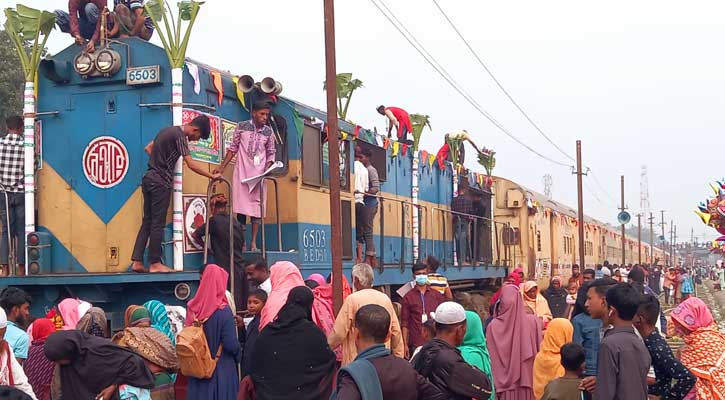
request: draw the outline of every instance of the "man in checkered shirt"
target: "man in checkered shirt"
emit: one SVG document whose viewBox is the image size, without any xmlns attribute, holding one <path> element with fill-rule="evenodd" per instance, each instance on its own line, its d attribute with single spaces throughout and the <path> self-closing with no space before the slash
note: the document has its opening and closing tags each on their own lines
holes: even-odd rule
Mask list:
<svg viewBox="0 0 725 400">
<path fill-rule="evenodd" d="M 24 220 L 25 216 L 24 193 L 24 159 L 23 118 L 19 116 L 12 116 L 6 119 L 8 133 L 0 139 L 0 217 L 2 228 L 2 237 L 0 241 L 0 273 L 3 277 L 9 274 L 9 238 L 16 238 L 16 258 L 18 266 L 17 274 L 24 273 L 25 253 Z M 7 194 L 7 202 L 9 211 L 6 207 L 5 194 Z"/>
</svg>

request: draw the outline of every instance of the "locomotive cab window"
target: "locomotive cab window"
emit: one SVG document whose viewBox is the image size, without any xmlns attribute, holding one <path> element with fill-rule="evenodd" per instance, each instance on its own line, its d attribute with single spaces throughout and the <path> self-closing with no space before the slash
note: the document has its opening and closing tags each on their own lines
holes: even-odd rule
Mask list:
<svg viewBox="0 0 725 400">
<path fill-rule="evenodd" d="M 302 173 L 303 183 L 307 185 L 319 187 L 329 187 L 329 144 L 318 127 L 305 124 L 303 132 L 302 145 Z M 339 141 L 340 169 L 340 186 L 342 190 L 350 191 L 350 141 Z"/>
</svg>

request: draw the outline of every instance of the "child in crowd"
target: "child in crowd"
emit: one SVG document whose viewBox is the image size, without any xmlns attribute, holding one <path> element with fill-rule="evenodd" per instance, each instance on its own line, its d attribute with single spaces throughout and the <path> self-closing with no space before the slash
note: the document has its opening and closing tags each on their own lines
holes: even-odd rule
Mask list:
<svg viewBox="0 0 725 400">
<path fill-rule="evenodd" d="M 656 297 L 648 294 L 644 296 L 634 319 L 634 325 L 641 335 L 650 354 L 655 375 L 655 382 L 648 387 L 649 395 L 665 399 L 683 399 L 690 391 L 696 382 L 696 377 L 676 359 L 667 343 L 658 331 L 655 325 L 660 315 L 660 304 Z"/>
<path fill-rule="evenodd" d="M 424 344 L 428 342 L 433 339 L 436 335 L 436 330 L 435 323 L 434 319 L 430 319 L 423 324 L 422 336 Z M 410 358 L 411 362 L 415 356 L 420 350 L 424 346 L 422 345 L 416 348 Z"/>
<path fill-rule="evenodd" d="M 605 331 L 599 347 L 597 373 L 596 380 L 587 377 L 587 382 L 583 381 L 582 386 L 588 389 L 595 385 L 597 400 L 640 400 L 648 398 L 647 377 L 651 361 L 649 353 L 642 340 L 635 332 L 633 321 L 639 307 L 642 295 L 628 283 L 619 283 L 606 291 L 606 303 L 608 310 L 605 316 L 604 325 L 612 325 Z"/>
<path fill-rule="evenodd" d="M 260 314 L 266 303 L 268 297 L 267 292 L 262 289 L 255 289 L 248 295 L 247 306 L 248 315 L 253 317 L 246 328 L 246 335 L 244 345 L 242 364 L 242 372 L 244 376 L 250 374 L 252 366 L 251 364 L 252 354 L 259 332 Z"/>
<path fill-rule="evenodd" d="M 567 343 L 562 346 L 560 350 L 561 358 L 561 364 L 565 370 L 564 376 L 556 379 L 547 384 L 541 400 L 580 400 L 583 394 L 579 388 L 585 368 L 585 361 L 586 355 L 583 347 L 575 343 Z"/>
<path fill-rule="evenodd" d="M 578 287 L 575 283 L 570 283 L 567 288 L 568 294 L 566 297 L 566 301 L 567 307 L 565 314 L 565 318 L 569 318 L 570 319 L 576 303 Z"/>
</svg>

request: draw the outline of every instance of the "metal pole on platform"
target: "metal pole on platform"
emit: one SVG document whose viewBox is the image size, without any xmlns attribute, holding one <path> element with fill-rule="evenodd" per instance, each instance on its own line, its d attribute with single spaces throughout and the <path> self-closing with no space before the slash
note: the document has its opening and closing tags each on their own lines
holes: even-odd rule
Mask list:
<svg viewBox="0 0 725 400">
<path fill-rule="evenodd" d="M 578 250 L 579 255 L 580 271 L 586 270 L 585 257 L 584 225 L 583 196 L 583 188 L 582 190 L 583 182 L 582 162 L 581 151 L 581 141 L 577 139 L 576 143 L 577 171 L 576 169 L 577 181 L 578 203 L 578 216 L 579 222 L 578 226 L 579 252 Z"/>
<path fill-rule="evenodd" d="M 650 248 L 649 246 L 650 251 L 649 258 L 649 262 L 650 264 L 654 264 L 653 250 L 654 246 L 653 235 L 653 224 L 654 218 L 652 212 L 650 212 L 649 220 L 650 232 L 650 241 L 649 239 Z"/>
<path fill-rule="evenodd" d="M 326 73 L 327 126 L 328 131 L 329 161 L 330 220 L 331 230 L 331 253 L 333 296 L 333 305 L 336 316 L 342 305 L 342 243 L 341 220 L 340 191 L 340 174 L 337 108 L 337 91 L 331 88 L 337 88 L 336 79 L 335 35 L 334 18 L 334 0 L 324 0 L 324 21 L 325 43 Z"/>
<path fill-rule="evenodd" d="M 641 245 L 642 247 L 641 236 L 641 232 L 642 234 L 641 227 L 641 219 L 642 215 L 640 212 L 638 215 L 637 213 L 638 223 L 638 263 L 641 267 L 642 263 L 642 251 Z"/>
<path fill-rule="evenodd" d="M 625 224 L 621 224 L 622 246 L 622 268 L 626 263 L 626 253 L 625 249 L 626 245 Z M 625 207 L 624 184 L 624 177 L 622 174 L 621 179 L 621 211 L 625 211 L 626 207 Z"/>
</svg>

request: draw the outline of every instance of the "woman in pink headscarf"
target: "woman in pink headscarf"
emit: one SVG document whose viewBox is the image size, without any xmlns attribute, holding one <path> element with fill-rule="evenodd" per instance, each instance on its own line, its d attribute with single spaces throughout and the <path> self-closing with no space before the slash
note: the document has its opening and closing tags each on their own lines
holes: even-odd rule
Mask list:
<svg viewBox="0 0 725 400">
<path fill-rule="evenodd" d="M 193 299 L 187 303 L 187 310 L 186 325 L 190 327 L 195 321 L 203 322 L 203 329 L 209 348 L 217 363 L 213 375 L 208 379 L 202 379 L 190 377 L 187 389 L 187 399 L 208 399 L 212 400 L 236 398 L 239 388 L 239 380 L 237 374 L 237 366 L 241 359 L 241 349 L 237 336 L 235 319 L 226 296 L 226 291 L 229 274 L 222 268 L 214 264 L 208 264 L 202 269 L 199 287 Z"/>
<path fill-rule="evenodd" d="M 680 357 L 682 364 L 692 372 L 697 378 L 695 386 L 691 392 L 685 399 L 691 399 L 704 400 L 725 398 L 725 363 L 722 358 L 725 353 L 725 336 L 719 330 L 708 307 L 700 298 L 690 297 L 675 308 L 670 315 L 676 332 L 683 337 L 685 345 L 681 350 Z"/>
<path fill-rule="evenodd" d="M 535 316 L 525 312 L 523 299 L 517 286 L 512 284 L 507 284 L 502 288 L 498 306 L 494 309 L 494 317 L 487 328 L 486 337 L 491 358 L 492 372 L 496 394 L 498 400 L 533 400 L 533 366 L 542 337 L 542 321 Z"/>
<path fill-rule="evenodd" d="M 270 267 L 270 281 L 272 288 L 265 305 L 261 312 L 259 330 L 261 332 L 265 326 L 274 320 L 282 307 L 286 304 L 289 292 L 294 288 L 298 286 L 304 286 L 304 281 L 297 266 L 291 262 L 287 261 L 280 261 Z"/>
<path fill-rule="evenodd" d="M 311 280 L 317 283 L 319 285 L 317 286 L 322 286 L 326 285 L 326 282 L 324 276 L 318 273 L 315 273 L 308 276 L 308 280 Z"/>
<path fill-rule="evenodd" d="M 63 325 L 62 330 L 70 330 L 75 329 L 80 320 L 92 306 L 90 303 L 73 298 L 67 298 L 60 302 L 57 307 L 63 321 Z"/>
</svg>

